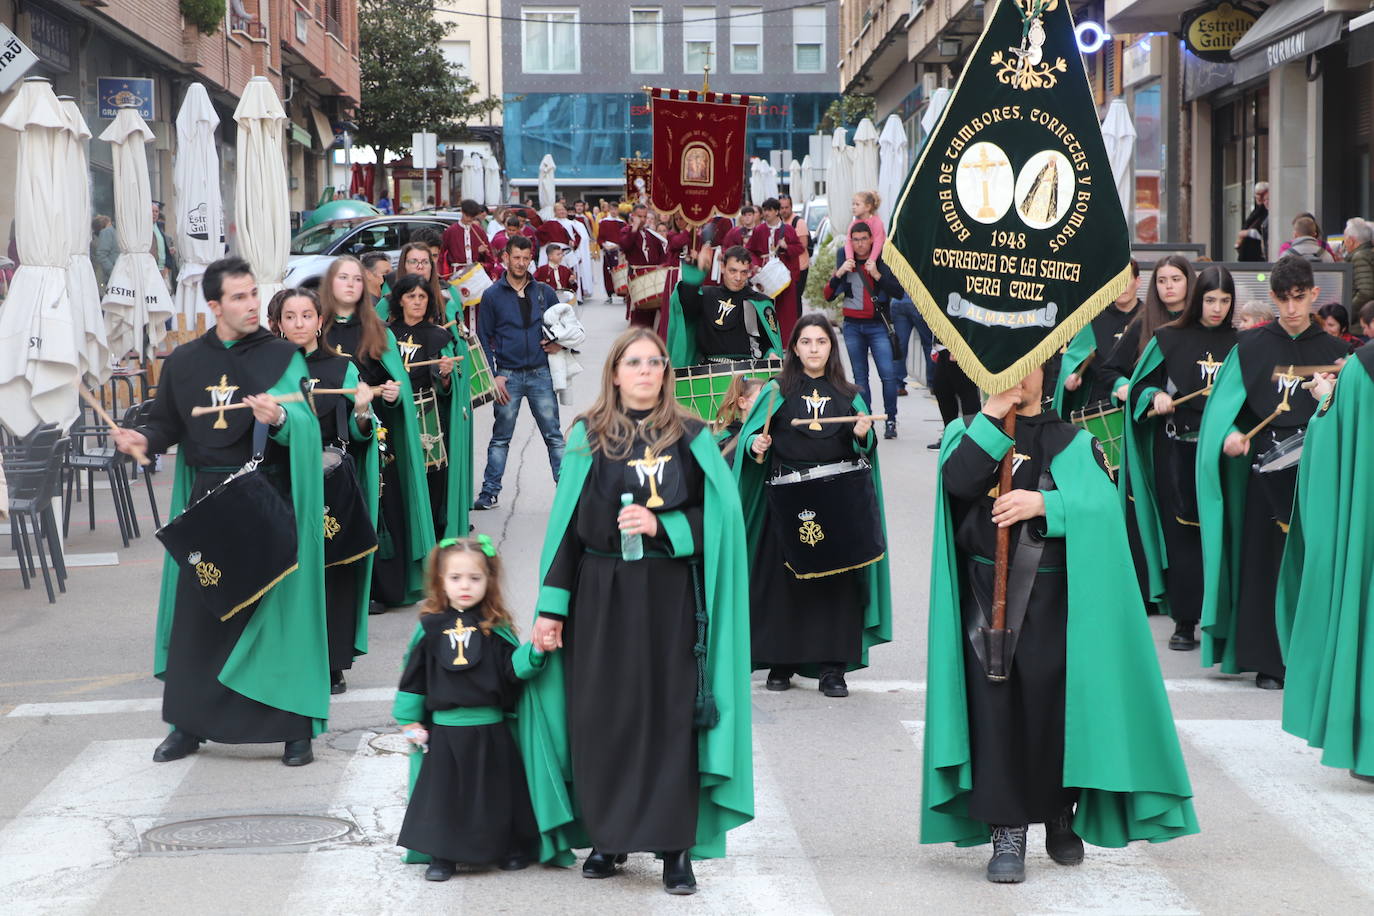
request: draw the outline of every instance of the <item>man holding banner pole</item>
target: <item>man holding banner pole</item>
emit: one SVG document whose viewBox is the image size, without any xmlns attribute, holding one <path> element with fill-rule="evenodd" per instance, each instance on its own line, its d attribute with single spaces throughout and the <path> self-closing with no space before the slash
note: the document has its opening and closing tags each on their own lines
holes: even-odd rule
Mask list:
<svg viewBox="0 0 1374 916">
<path fill-rule="evenodd" d="M 1129 277 L 1129 239 L 1066 0 L 999 0 L 900 197 L 882 255 L 934 332 L 973 381 L 992 395 L 979 415 L 950 423 L 943 440 L 930 603 L 922 842 L 994 843 L 986 877 L 997 884 L 1024 881 L 1027 824 L 1046 823 L 1046 853 L 1062 866 L 1083 861 L 1083 843 L 1120 847 L 1133 840 L 1161 841 L 1197 832 L 1190 786 L 1139 594 L 1116 587 L 1132 569 L 1123 518 L 1096 439 L 1040 409 L 1043 363 L 1121 293 Z"/>
</svg>

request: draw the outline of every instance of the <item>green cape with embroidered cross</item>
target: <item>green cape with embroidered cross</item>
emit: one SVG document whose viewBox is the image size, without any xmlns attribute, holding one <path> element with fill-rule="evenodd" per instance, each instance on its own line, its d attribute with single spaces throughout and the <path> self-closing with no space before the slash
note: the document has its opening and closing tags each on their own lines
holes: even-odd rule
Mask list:
<svg viewBox="0 0 1374 916">
<path fill-rule="evenodd" d="M 387 436 L 395 460 L 400 462 L 398 469 L 403 494 L 409 538 L 409 556 L 407 564 L 405 603 L 410 604 L 420 601 L 424 593 L 424 565 L 434 544 L 434 525 L 417 418 L 414 408 L 414 393 L 393 332 L 387 329 L 387 347 L 379 361 L 389 377 L 398 383 L 400 392 L 395 405 L 389 405 L 379 396 L 374 402 L 376 411 L 388 431 Z M 378 553 L 391 548 L 385 545 L 379 547 Z"/>
<path fill-rule="evenodd" d="M 1198 832 L 1191 789 L 1139 591 L 1119 586 L 1133 577 L 1132 562 L 1113 484 L 1094 458 L 1092 436 L 1083 430 L 1051 461 L 1050 470 L 1058 489 L 1045 492 L 1047 536 L 1065 537 L 1069 572 L 1063 785 L 1081 788 L 1073 829 L 1089 844 L 1117 848 L 1137 839 L 1159 842 Z M 959 563 L 949 500 L 941 487 L 936 502 L 929 610 L 927 687 L 923 757 L 922 842 L 974 845 L 989 841 L 990 826 L 967 815 L 972 776 L 959 579 Z M 958 420 L 946 428 L 940 453 L 941 466 L 967 434 L 995 458 L 1002 457 L 1013 442 L 980 413 L 969 426 Z"/>
</svg>

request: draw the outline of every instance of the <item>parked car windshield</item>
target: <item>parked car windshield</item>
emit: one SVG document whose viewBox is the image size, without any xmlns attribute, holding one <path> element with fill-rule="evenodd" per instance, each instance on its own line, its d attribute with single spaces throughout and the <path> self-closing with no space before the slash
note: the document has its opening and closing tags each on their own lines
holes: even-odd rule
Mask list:
<svg viewBox="0 0 1374 916">
<path fill-rule="evenodd" d="M 294 255 L 328 254 L 330 248 L 353 229 L 356 221 L 337 220 L 324 223 L 306 229 L 296 235 L 291 242 L 290 253 Z"/>
<path fill-rule="evenodd" d="M 807 215 L 808 230 L 814 234 L 828 213 L 828 205 L 825 203 L 814 203 L 808 208 Z"/>
</svg>

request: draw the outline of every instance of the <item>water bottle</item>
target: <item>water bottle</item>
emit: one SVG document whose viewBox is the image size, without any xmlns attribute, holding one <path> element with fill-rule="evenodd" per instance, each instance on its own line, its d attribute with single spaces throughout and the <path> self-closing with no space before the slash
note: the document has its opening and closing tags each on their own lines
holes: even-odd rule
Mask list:
<svg viewBox="0 0 1374 916">
<path fill-rule="evenodd" d="M 632 534 L 622 530 L 621 536 L 622 544 L 622 559 L 627 562 L 641 560 L 643 556 L 643 549 L 642 536 L 637 533 Z M 621 507 L 627 507 L 633 504 L 633 496 L 629 493 L 621 493 Z"/>
</svg>

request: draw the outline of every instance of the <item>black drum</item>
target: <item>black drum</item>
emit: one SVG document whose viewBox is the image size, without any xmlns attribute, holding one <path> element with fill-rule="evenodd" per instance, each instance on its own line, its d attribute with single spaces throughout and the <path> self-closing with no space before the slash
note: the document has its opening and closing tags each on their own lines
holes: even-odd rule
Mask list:
<svg viewBox="0 0 1374 916">
<path fill-rule="evenodd" d="M 331 446 L 323 452 L 324 484 L 324 558 L 326 567 L 346 564 L 361 559 L 378 549 L 378 537 L 370 518 L 351 455 Z"/>
<path fill-rule="evenodd" d="M 882 559 L 885 554 L 885 542 L 871 468 L 867 461 L 842 461 L 780 475 L 770 480 L 767 490 L 771 523 L 778 526 L 785 564 L 795 577 L 802 579 L 830 576 L 867 566 Z"/>
<path fill-rule="evenodd" d="M 259 466 L 260 455 L 155 532 L 185 577 L 196 585 L 202 605 L 222 622 L 260 598 L 269 589 L 297 567 L 298 541 L 293 507 Z"/>
<path fill-rule="evenodd" d="M 1264 493 L 1270 504 L 1272 516 L 1285 526 L 1290 523 L 1297 480 L 1297 472 L 1303 450 L 1305 430 L 1301 430 L 1275 442 L 1272 447 L 1261 453 L 1253 466 Z"/>
</svg>

